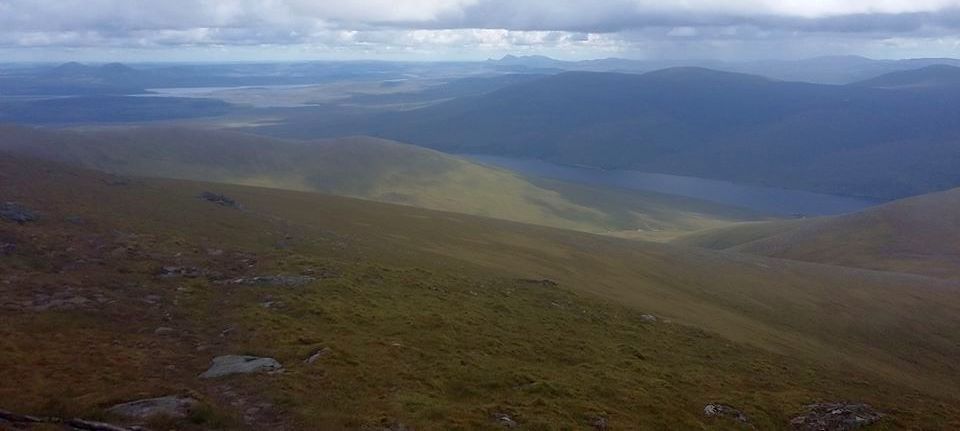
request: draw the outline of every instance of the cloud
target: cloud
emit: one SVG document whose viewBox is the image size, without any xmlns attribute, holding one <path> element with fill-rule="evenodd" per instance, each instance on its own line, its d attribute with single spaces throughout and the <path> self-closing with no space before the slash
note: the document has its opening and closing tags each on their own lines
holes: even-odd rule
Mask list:
<svg viewBox="0 0 960 431">
<path fill-rule="evenodd" d="M 797 42 L 797 38 L 868 43 L 884 40 L 927 40 L 933 38 L 952 40 L 960 27 L 960 0 L 591 0 L 95 0 L 0 0 L 0 47 L 14 48 L 63 47 L 129 47 L 305 46 L 345 49 L 378 47 L 385 50 L 490 49 L 508 50 L 525 48 L 619 50 L 639 49 L 656 44 L 697 42 L 726 46 L 778 40 Z M 940 44 L 942 52 L 956 51 L 956 45 Z"/>
</svg>

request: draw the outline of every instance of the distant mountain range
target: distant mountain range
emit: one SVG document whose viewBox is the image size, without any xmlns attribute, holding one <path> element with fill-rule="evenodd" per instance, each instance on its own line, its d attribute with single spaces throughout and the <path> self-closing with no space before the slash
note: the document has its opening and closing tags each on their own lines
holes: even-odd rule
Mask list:
<svg viewBox="0 0 960 431">
<path fill-rule="evenodd" d="M 911 70 L 933 65 L 947 65 L 960 66 L 960 60 L 944 58 L 893 60 L 877 60 L 854 56 L 835 56 L 796 60 L 743 61 L 691 60 L 637 60 L 612 58 L 578 61 L 563 61 L 544 56 L 507 56 L 482 62 L 445 62 L 433 63 L 375 62 L 365 61 L 244 64 L 139 64 L 133 66 L 115 63 L 93 65 L 74 62 L 57 65 L 43 65 L 0 70 L 0 95 L 99 95 L 140 94 L 151 88 L 254 86 L 265 85 L 304 85 L 343 80 L 382 80 L 433 77 L 449 78 L 506 74 L 553 74 L 570 71 L 642 73 L 674 67 L 702 67 L 725 71 L 759 75 L 778 80 L 834 84 L 844 84 L 870 79 L 891 72 Z"/>
<path fill-rule="evenodd" d="M 877 60 L 859 56 L 827 56 L 796 60 L 726 61 L 704 59 L 674 60 L 637 60 L 614 58 L 577 61 L 564 61 L 542 56 L 518 56 L 508 55 L 498 60 L 488 60 L 487 64 L 515 72 L 529 70 L 544 72 L 580 71 L 642 73 L 663 69 L 679 67 L 702 67 L 716 70 L 759 75 L 778 80 L 831 84 L 846 84 L 868 79 L 892 72 L 911 70 L 933 65 L 947 65 L 960 66 L 960 60 L 948 58 L 925 58 L 894 60 Z"/>
<path fill-rule="evenodd" d="M 764 77 L 698 68 L 672 68 L 644 74 L 568 72 L 514 85 L 476 97 L 463 98 L 412 111 L 387 113 L 330 128 L 328 134 L 364 134 L 391 138 L 452 152 L 467 152 L 537 158 L 563 163 L 697 176 L 846 195 L 890 199 L 960 186 L 960 154 L 956 144 L 960 135 L 960 87 L 949 85 L 960 69 L 948 65 L 899 73 L 845 86 L 776 81 Z M 887 88 L 895 80 L 898 90 Z M 937 84 L 937 91 L 927 90 Z"/>
</svg>

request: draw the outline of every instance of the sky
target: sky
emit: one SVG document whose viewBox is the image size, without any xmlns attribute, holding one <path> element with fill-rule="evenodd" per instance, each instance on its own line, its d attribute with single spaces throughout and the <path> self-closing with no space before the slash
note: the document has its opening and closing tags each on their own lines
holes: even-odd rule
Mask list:
<svg viewBox="0 0 960 431">
<path fill-rule="evenodd" d="M 0 61 L 254 61 L 383 59 L 388 60 L 479 60 L 507 55 L 545 55 L 568 60 L 613 57 L 641 59 L 705 59 L 738 60 L 806 58 L 823 55 L 860 55 L 878 58 L 960 57 L 960 0 L 445 0 L 0 0 Z"/>
</svg>

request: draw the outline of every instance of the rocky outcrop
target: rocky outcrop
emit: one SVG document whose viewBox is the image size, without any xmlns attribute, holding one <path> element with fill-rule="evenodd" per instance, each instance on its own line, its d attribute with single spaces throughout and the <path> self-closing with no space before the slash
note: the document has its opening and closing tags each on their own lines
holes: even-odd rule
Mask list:
<svg viewBox="0 0 960 431">
<path fill-rule="evenodd" d="M 199 403 L 196 399 L 180 396 L 168 396 L 156 398 L 138 400 L 116 405 L 108 409 L 107 412 L 114 415 L 130 418 L 141 419 L 147 419 L 155 417 L 165 417 L 177 419 L 186 418 Z"/>
<path fill-rule="evenodd" d="M 248 374 L 253 373 L 276 372 L 282 370 L 282 366 L 279 362 L 272 358 L 240 355 L 227 355 L 213 358 L 211 367 L 198 377 L 206 379 L 217 378 L 235 374 Z"/>
<path fill-rule="evenodd" d="M 791 426 L 793 430 L 802 431 L 845 431 L 856 430 L 874 423 L 882 418 L 883 414 L 877 411 L 867 404 L 857 403 L 846 404 L 842 403 L 819 403 L 806 406 L 807 413 L 791 420 Z"/>
</svg>

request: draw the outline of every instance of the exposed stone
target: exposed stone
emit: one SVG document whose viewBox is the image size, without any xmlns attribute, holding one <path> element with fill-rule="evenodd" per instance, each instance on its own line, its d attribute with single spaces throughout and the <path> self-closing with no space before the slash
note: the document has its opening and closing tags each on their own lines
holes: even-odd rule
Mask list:
<svg viewBox="0 0 960 431">
<path fill-rule="evenodd" d="M 234 200 L 222 194 L 205 191 L 200 194 L 199 197 L 201 199 L 210 202 L 215 203 L 222 206 L 234 208 L 240 208 L 241 206 Z"/>
<path fill-rule="evenodd" d="M 122 427 L 106 423 L 79 419 L 72 419 L 67 422 L 67 425 L 76 430 L 95 431 L 132 431 L 133 428 Z"/>
<path fill-rule="evenodd" d="M 504 413 L 498 413 L 491 414 L 492 419 L 500 425 L 506 428 L 515 428 L 520 425 L 512 418 L 508 415 Z"/>
<path fill-rule="evenodd" d="M 312 276 L 294 275 L 271 275 L 267 276 L 261 276 L 242 278 L 238 278 L 226 281 L 225 284 L 238 285 L 246 285 L 250 286 L 254 285 L 271 286 L 300 287 L 314 282 L 318 279 Z"/>
<path fill-rule="evenodd" d="M 803 431 L 844 431 L 855 430 L 873 424 L 882 418 L 883 414 L 877 411 L 867 404 L 857 403 L 850 404 L 838 403 L 819 403 L 806 406 L 807 414 L 791 419 L 791 426 L 794 430 Z"/>
<path fill-rule="evenodd" d="M 640 316 L 640 319 L 644 322 L 652 323 L 658 321 L 658 318 L 656 316 L 649 314 L 644 314 Z"/>
<path fill-rule="evenodd" d="M 199 268 L 186 266 L 163 266 L 160 270 L 158 275 L 162 278 L 178 278 L 182 277 L 187 278 L 195 278 L 203 276 L 205 272 Z"/>
<path fill-rule="evenodd" d="M 77 296 L 68 291 L 56 292 L 52 295 L 44 294 L 36 294 L 33 300 L 24 304 L 24 308 L 34 312 L 49 311 L 68 311 L 86 308 L 92 304 L 91 300 L 82 296 Z"/>
<path fill-rule="evenodd" d="M 716 417 L 724 417 L 743 423 L 747 423 L 749 418 L 741 411 L 729 405 L 717 403 L 709 403 L 704 408 L 704 412 L 705 416 L 713 418 Z"/>
<path fill-rule="evenodd" d="M 548 279 L 538 279 L 522 278 L 517 281 L 528 284 L 534 284 L 539 285 L 545 287 L 549 287 L 551 288 L 556 287 L 559 285 L 556 281 Z"/>
<path fill-rule="evenodd" d="M 165 417 L 177 419 L 186 418 L 195 407 L 199 404 L 198 401 L 192 398 L 179 396 L 167 396 L 155 398 L 139 400 L 121 404 L 112 407 L 107 410 L 108 413 L 129 418 L 144 419 L 156 417 Z"/>
<path fill-rule="evenodd" d="M 234 374 L 243 374 L 267 372 L 276 372 L 282 370 L 281 364 L 273 358 L 239 355 L 226 355 L 213 358 L 211 367 L 199 376 L 206 379 L 221 377 Z"/>
<path fill-rule="evenodd" d="M 38 220 L 37 219 L 37 215 L 28 209 L 14 202 L 4 202 L 0 204 L 0 219 L 21 224 Z"/>
<path fill-rule="evenodd" d="M 175 333 L 175 329 L 168 327 L 159 327 L 155 329 L 154 334 L 157 335 L 163 336 L 164 335 L 170 335 Z"/>
<path fill-rule="evenodd" d="M 43 421 L 43 419 L 38 417 L 26 415 L 22 415 L 4 410 L 0 410 L 0 420 L 3 420 L 14 423 L 38 423 Z"/>
<path fill-rule="evenodd" d="M 318 350 L 309 356 L 304 362 L 306 364 L 312 364 L 318 360 L 322 358 L 331 355 L 332 351 L 329 347 L 325 347 Z"/>
</svg>

